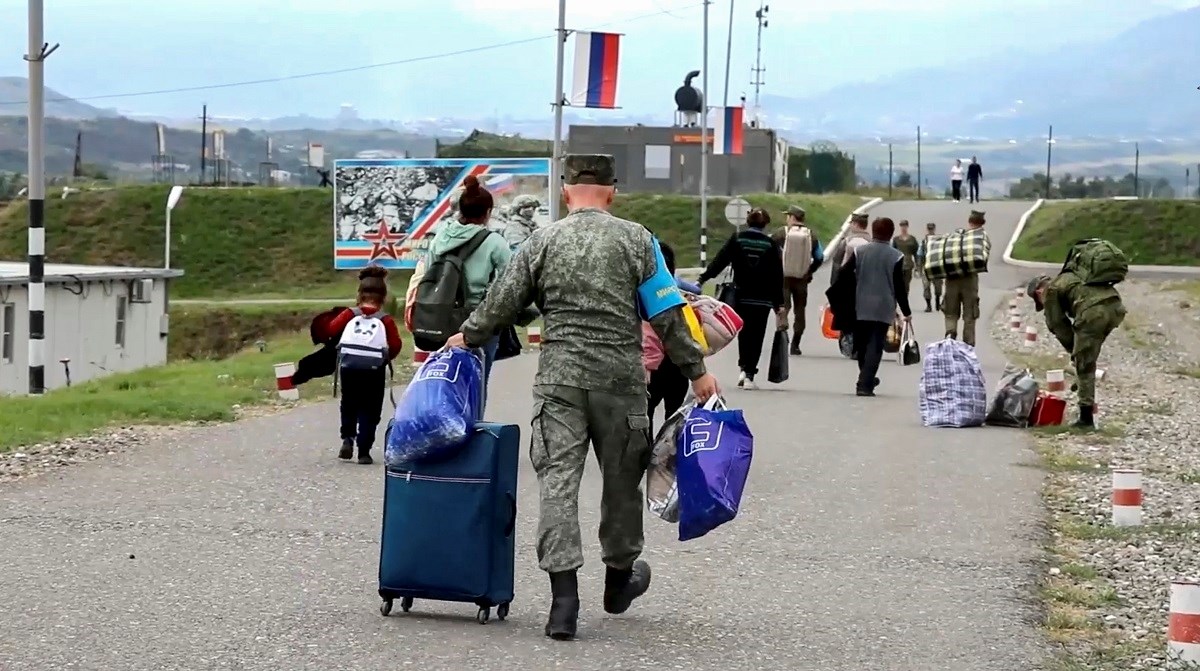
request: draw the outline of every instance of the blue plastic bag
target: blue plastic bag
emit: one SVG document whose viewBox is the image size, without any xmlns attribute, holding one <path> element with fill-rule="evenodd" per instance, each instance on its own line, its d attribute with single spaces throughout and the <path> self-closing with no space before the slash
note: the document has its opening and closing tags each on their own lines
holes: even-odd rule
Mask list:
<svg viewBox="0 0 1200 671">
<path fill-rule="evenodd" d="M 407 462 L 438 459 L 452 456 L 468 441 L 477 422 L 482 420 L 483 386 L 483 363 L 479 352 L 458 348 L 432 352 L 415 374 L 397 405 L 393 418 L 389 423 L 385 445 L 385 465 L 392 466 Z"/>
<path fill-rule="evenodd" d="M 741 411 L 728 409 L 720 397 L 714 396 L 707 404 L 691 410 L 679 435 L 676 473 L 679 502 L 679 540 L 685 541 L 700 537 L 736 517 L 752 461 L 753 437 Z"/>
</svg>

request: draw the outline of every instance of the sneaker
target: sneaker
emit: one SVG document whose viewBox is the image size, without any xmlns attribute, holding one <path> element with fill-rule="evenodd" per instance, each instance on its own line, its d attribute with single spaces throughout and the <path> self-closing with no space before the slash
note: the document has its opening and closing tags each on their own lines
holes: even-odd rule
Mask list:
<svg viewBox="0 0 1200 671">
<path fill-rule="evenodd" d="M 747 377 L 743 385 L 743 389 L 747 391 L 753 391 L 758 389 L 758 387 L 753 379 L 754 378 Z"/>
<path fill-rule="evenodd" d="M 744 388 L 746 384 L 747 380 L 747 376 L 744 372 L 740 372 L 739 375 L 736 386 L 739 388 Z"/>
<path fill-rule="evenodd" d="M 361 465 L 370 465 L 374 463 L 372 458 L 368 452 L 363 452 L 359 454 L 357 459 L 357 463 Z"/>
<path fill-rule="evenodd" d="M 349 460 L 353 458 L 354 452 L 354 441 L 351 439 L 344 439 L 338 454 L 338 458 L 342 460 Z"/>
</svg>

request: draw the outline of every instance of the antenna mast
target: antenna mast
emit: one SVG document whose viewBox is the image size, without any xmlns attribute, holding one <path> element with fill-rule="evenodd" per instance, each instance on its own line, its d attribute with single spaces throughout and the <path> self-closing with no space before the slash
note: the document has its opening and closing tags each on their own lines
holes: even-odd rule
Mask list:
<svg viewBox="0 0 1200 671">
<path fill-rule="evenodd" d="M 760 97 L 760 89 L 764 85 L 763 76 L 765 70 L 762 66 L 762 38 L 763 30 L 768 27 L 768 19 L 769 5 L 760 3 L 760 7 L 756 12 L 756 17 L 758 22 L 755 67 L 751 69 L 755 77 L 751 83 L 754 88 L 754 106 L 752 120 L 752 125 L 756 127 L 759 125 Z"/>
</svg>

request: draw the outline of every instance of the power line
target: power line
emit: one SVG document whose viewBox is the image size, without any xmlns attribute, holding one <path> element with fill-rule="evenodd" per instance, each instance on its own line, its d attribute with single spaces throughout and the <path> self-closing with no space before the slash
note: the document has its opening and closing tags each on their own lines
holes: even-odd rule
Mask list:
<svg viewBox="0 0 1200 671">
<path fill-rule="evenodd" d="M 336 75 L 409 64 L 489 51 L 553 39 L 555 34 L 551 33 L 546 35 L 475 47 L 391 61 L 283 76 L 214 84 L 82 97 L 47 98 L 45 102 L 67 102 L 115 99 L 231 88 L 258 85 Z M 612 21 L 596 26 L 597 28 L 637 21 L 664 15 L 673 16 L 672 12 L 703 6 L 702 2 Z M 0 105 L 27 105 L 29 101 L 0 101 Z"/>
</svg>

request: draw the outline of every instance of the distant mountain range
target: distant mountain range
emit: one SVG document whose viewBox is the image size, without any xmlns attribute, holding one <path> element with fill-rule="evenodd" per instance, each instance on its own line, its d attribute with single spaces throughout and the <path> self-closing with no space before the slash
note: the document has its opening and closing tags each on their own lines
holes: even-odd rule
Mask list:
<svg viewBox="0 0 1200 671">
<path fill-rule="evenodd" d="M 91 119 L 120 116 L 116 111 L 102 109 L 73 100 L 50 88 L 46 88 L 44 95 L 46 102 L 45 106 L 46 116 L 64 119 Z M 28 80 L 23 77 L 0 77 L 0 117 L 26 115 L 26 105 L 20 104 L 28 100 Z"/>
</svg>

